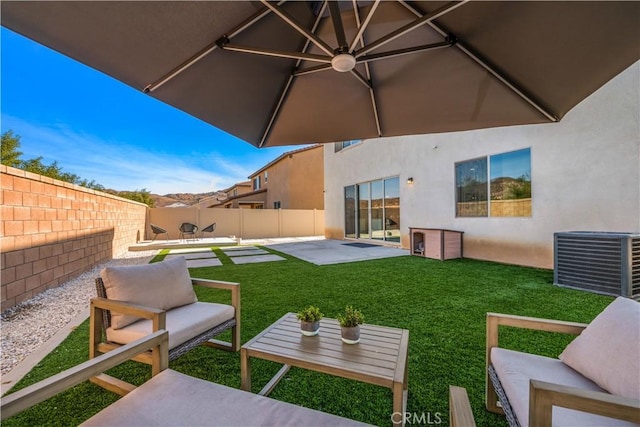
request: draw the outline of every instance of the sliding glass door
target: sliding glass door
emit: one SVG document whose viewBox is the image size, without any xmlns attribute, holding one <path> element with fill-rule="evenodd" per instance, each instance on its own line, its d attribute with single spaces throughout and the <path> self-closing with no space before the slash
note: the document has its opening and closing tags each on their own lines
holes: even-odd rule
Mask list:
<svg viewBox="0 0 640 427">
<path fill-rule="evenodd" d="M 400 208 L 399 177 L 394 177 L 384 180 L 384 214 L 385 236 L 386 241 L 400 242 Z"/>
<path fill-rule="evenodd" d="M 357 186 L 359 190 L 358 193 L 358 238 L 362 238 L 366 239 L 370 238 L 369 222 L 370 208 L 369 210 L 370 202 L 370 187 L 369 183 L 365 183 Z"/>
<path fill-rule="evenodd" d="M 400 242 L 400 212 L 399 177 L 386 178 L 345 187 L 344 191 L 345 221 L 345 237 L 383 241 Z"/>
<path fill-rule="evenodd" d="M 357 222 L 356 215 L 357 211 L 356 206 L 356 193 L 357 189 L 355 185 L 345 187 L 344 201 L 345 211 L 345 237 L 350 238 L 356 238 L 357 236 L 356 228 Z"/>
</svg>

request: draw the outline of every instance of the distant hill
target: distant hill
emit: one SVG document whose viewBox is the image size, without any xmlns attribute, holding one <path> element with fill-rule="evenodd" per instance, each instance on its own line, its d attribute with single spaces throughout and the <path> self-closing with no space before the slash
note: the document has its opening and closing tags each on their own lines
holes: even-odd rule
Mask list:
<svg viewBox="0 0 640 427">
<path fill-rule="evenodd" d="M 214 196 L 218 192 L 210 192 L 206 193 L 180 193 L 160 195 L 154 194 L 150 194 L 151 198 L 155 201 L 155 207 L 166 207 L 175 203 L 182 203 L 189 206 L 193 205 L 197 203 L 201 200 L 205 198 Z"/>
<path fill-rule="evenodd" d="M 524 198 L 531 197 L 531 182 L 520 179 L 509 177 L 500 177 L 492 180 L 491 183 L 491 200 L 503 200 Z"/>
</svg>

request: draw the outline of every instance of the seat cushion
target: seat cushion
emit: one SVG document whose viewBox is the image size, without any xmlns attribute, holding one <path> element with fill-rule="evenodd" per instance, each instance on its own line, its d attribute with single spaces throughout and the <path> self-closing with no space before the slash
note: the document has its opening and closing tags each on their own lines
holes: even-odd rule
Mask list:
<svg viewBox="0 0 640 427">
<path fill-rule="evenodd" d="M 108 299 L 126 302 L 162 310 L 167 310 L 184 305 L 193 303 L 197 301 L 184 257 L 178 257 L 169 260 L 151 264 L 130 266 L 108 267 L 102 270 L 101 274 L 105 287 L 106 294 Z M 112 311 L 111 322 L 111 328 L 119 329 L 139 320 L 138 317 L 120 314 Z"/>
<path fill-rule="evenodd" d="M 570 343 L 559 357 L 563 362 L 611 393 L 635 399 L 640 399 L 640 303 L 624 297 L 618 297 L 601 312 L 578 337 Z"/>
<path fill-rule="evenodd" d="M 512 408 L 521 426 L 525 427 L 529 426 L 529 394 L 530 380 L 534 379 L 561 385 L 576 387 L 587 390 L 606 392 L 592 381 L 586 378 L 557 359 L 499 348 L 492 348 L 491 353 L 491 360 Z M 578 411 L 557 407 L 553 407 L 552 426 L 557 427 L 580 427 L 637 426 L 635 424 Z"/>
<path fill-rule="evenodd" d="M 153 378 L 86 421 L 83 426 L 265 426 L 363 426 L 366 424 L 295 405 L 195 378 L 170 370 L 165 370 Z"/>
<path fill-rule="evenodd" d="M 196 302 L 191 304 L 171 309 L 166 314 L 166 328 L 169 333 L 169 350 L 206 331 L 234 317 L 235 313 L 234 307 L 229 305 L 213 303 Z M 119 329 L 108 328 L 106 332 L 107 340 L 121 344 L 127 344 L 152 333 L 152 320 L 142 319 Z"/>
</svg>

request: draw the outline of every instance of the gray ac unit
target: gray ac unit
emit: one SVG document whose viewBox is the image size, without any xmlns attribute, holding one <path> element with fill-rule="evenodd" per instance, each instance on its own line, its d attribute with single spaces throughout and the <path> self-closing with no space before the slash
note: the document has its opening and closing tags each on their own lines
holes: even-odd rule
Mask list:
<svg viewBox="0 0 640 427">
<path fill-rule="evenodd" d="M 640 300 L 640 233 L 596 232 L 576 231 L 554 233 L 554 283 L 561 286 L 583 289 L 598 293 L 613 295 L 619 295 Z"/>
</svg>

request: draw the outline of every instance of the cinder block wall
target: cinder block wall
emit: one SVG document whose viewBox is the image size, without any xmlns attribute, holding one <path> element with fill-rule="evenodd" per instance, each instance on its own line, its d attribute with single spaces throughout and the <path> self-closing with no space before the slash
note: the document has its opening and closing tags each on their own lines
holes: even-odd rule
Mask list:
<svg viewBox="0 0 640 427">
<path fill-rule="evenodd" d="M 143 204 L 6 166 L 0 165 L 0 192 L 1 307 L 3 311 L 47 289 L 56 287 L 98 264 L 126 251 L 129 246 L 144 237 L 147 206 Z"/>
</svg>

